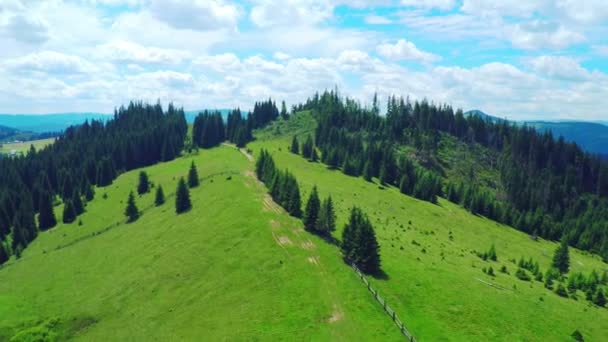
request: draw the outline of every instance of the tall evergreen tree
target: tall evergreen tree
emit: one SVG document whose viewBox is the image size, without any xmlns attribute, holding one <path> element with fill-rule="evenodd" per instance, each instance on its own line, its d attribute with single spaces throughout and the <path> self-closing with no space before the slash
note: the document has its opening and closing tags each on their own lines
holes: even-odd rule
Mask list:
<svg viewBox="0 0 608 342">
<path fill-rule="evenodd" d="M 67 224 L 71 223 L 75 221 L 77 215 L 72 201 L 73 200 L 69 199 L 64 202 L 64 208 L 62 218 L 62 222 L 66 224 Z"/>
<path fill-rule="evenodd" d="M 135 197 L 132 191 L 131 191 L 128 198 L 127 205 L 125 209 L 125 215 L 127 218 L 127 222 L 130 223 L 135 221 L 140 217 L 140 213 L 138 208 L 135 202 Z"/>
<path fill-rule="evenodd" d="M 317 188 L 318 187 L 314 186 L 308 199 L 305 210 L 303 219 L 304 223 L 305 229 L 309 231 L 314 231 L 319 216 L 320 204 L 320 200 L 318 194 Z"/>
<path fill-rule="evenodd" d="M 327 197 L 329 198 L 324 199 L 321 205 L 318 218 L 316 224 L 315 228 L 317 232 L 323 235 L 329 236 L 335 230 L 335 226 L 336 216 L 334 211 L 333 202 L 331 196 Z"/>
<path fill-rule="evenodd" d="M 147 173 L 145 171 L 141 171 L 139 174 L 139 180 L 137 190 L 138 194 L 142 195 L 149 192 L 150 188 L 149 178 Z"/>
<path fill-rule="evenodd" d="M 300 150 L 298 140 L 296 135 L 294 135 L 292 139 L 292 140 L 290 148 L 290 152 L 291 152 L 295 154 L 299 154 Z"/>
<path fill-rule="evenodd" d="M 74 209 L 76 216 L 82 215 L 81 214 L 85 211 L 84 207 L 84 203 L 82 201 L 80 194 L 77 190 L 75 190 L 71 199 Z"/>
<path fill-rule="evenodd" d="M 199 186 L 199 179 L 197 169 L 194 163 L 194 161 L 192 161 L 189 171 L 188 176 L 188 185 L 190 188 L 194 188 L 198 186 Z"/>
<path fill-rule="evenodd" d="M 87 180 L 87 183 L 85 187 L 85 197 L 86 201 L 90 202 L 91 201 L 94 199 L 95 193 L 93 186 Z"/>
<path fill-rule="evenodd" d="M 3 240 L 0 240 L 0 265 L 1 265 L 7 261 L 9 260 L 10 256 L 6 247 Z"/>
<path fill-rule="evenodd" d="M 570 264 L 569 255 L 569 251 L 567 241 L 568 240 L 564 237 L 561 244 L 556 250 L 553 258 L 552 265 L 557 269 L 563 274 L 567 273 L 569 269 L 569 262 Z"/>
<path fill-rule="evenodd" d="M 373 227 L 367 216 L 358 207 L 352 207 L 349 220 L 343 231 L 342 240 L 342 251 L 345 258 L 348 262 L 353 262 L 364 272 L 373 274 L 380 271 L 380 262 L 379 247 Z"/>
<path fill-rule="evenodd" d="M 598 288 L 596 295 L 594 299 L 594 304 L 599 305 L 597 306 L 604 307 L 606 304 L 606 299 L 603 292 L 601 288 Z"/>
<path fill-rule="evenodd" d="M 179 180 L 176 192 L 176 213 L 179 214 L 183 213 L 191 209 L 192 205 L 190 199 L 189 191 L 185 181 L 183 177 Z"/>
<path fill-rule="evenodd" d="M 56 218 L 54 213 L 52 199 L 50 193 L 44 193 L 40 195 L 39 211 L 38 222 L 39 226 L 39 230 L 42 231 L 47 230 L 53 227 L 57 224 Z"/>
<path fill-rule="evenodd" d="M 155 204 L 156 206 L 160 206 L 165 203 L 165 197 L 164 192 L 161 185 L 158 185 L 156 192 L 155 199 Z"/>
</svg>

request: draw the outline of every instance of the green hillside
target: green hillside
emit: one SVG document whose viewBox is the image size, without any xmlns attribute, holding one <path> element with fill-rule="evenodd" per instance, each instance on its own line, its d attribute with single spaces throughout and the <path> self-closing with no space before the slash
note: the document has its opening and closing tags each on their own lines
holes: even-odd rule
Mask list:
<svg viewBox="0 0 608 342">
<path fill-rule="evenodd" d="M 129 191 L 135 190 L 138 170 L 123 174 L 111 186 L 96 189 L 96 198 L 88 204 L 86 213 L 79 217 L 83 224 L 60 225 L 40 235 L 24 252 L 21 259 L 10 261 L 0 268 L 0 341 L 16 335 L 23 339 L 46 332 L 62 340 L 147 340 L 152 336 L 157 340 L 197 340 L 202 336 L 211 340 L 400 340 L 400 334 L 351 269 L 342 263 L 337 249 L 318 238 L 304 233 L 300 222 L 288 216 L 266 196 L 264 188 L 253 178 L 252 163 L 233 147 L 219 147 L 145 169 L 153 183 L 162 185 L 168 197 L 166 203 L 159 208 L 153 207 L 154 193 L 136 199 L 143 214 L 138 221 L 126 225 L 123 213 Z M 185 175 L 192 160 L 197 164 L 202 184 L 191 191 L 193 210 L 180 216 L 175 215 L 172 195 L 179 177 Z M 55 211 L 60 216 L 62 208 L 58 206 Z"/>
<path fill-rule="evenodd" d="M 287 168 L 296 175 L 302 189 L 302 198 L 306 199 L 313 185 L 318 186 L 321 197 L 331 194 L 335 200 L 338 216 L 338 237 L 347 217 L 347 210 L 354 205 L 362 207 L 372 217 L 381 247 L 382 267 L 388 278 L 373 280 L 374 284 L 402 317 L 419 340 L 536 340 L 567 341 L 577 328 L 587 340 L 605 340 L 608 336 L 608 310 L 594 306 L 585 300 L 585 294 L 577 291 L 578 300 L 560 297 L 544 287 L 542 282 L 518 280 L 514 275 L 518 268 L 516 264 L 521 257 L 538 262 L 542 272 L 548 270 L 557 243 L 542 240 L 534 241 L 529 236 L 511 228 L 472 214 L 452 203 L 441 199 L 437 205 L 403 195 L 395 188 L 384 188 L 359 178 L 349 177 L 338 170 L 330 171 L 322 164 L 309 162 L 300 156 L 289 152 L 290 131 L 298 132 L 302 142 L 306 133 L 311 132 L 313 127 L 306 129 L 295 122 L 306 122 L 305 117 L 293 122 L 279 122 L 266 129 L 250 147 L 256 153 L 263 148 L 270 151 L 279 168 Z M 571 249 L 571 272 L 582 272 L 586 275 L 594 270 L 599 273 L 608 270 L 608 266 L 600 258 Z M 483 261 L 475 253 L 487 251 L 493 243 L 497 248 L 498 262 Z M 485 274 L 482 269 L 491 266 L 495 272 L 494 277 Z M 505 274 L 498 271 L 504 264 L 510 274 Z"/>
</svg>

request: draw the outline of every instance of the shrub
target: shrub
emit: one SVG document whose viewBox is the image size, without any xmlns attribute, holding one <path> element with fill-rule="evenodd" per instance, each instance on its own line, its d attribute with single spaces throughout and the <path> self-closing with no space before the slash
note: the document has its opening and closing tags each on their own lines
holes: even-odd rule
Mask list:
<svg viewBox="0 0 608 342">
<path fill-rule="evenodd" d="M 521 280 L 526 281 L 530 281 L 531 279 L 529 275 L 528 275 L 526 271 L 519 267 L 515 274 L 516 277 Z"/>
</svg>

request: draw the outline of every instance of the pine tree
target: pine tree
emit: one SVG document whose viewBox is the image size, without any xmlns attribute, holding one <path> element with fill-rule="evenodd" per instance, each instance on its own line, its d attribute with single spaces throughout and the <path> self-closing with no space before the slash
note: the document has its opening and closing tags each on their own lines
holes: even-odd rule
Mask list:
<svg viewBox="0 0 608 342">
<path fill-rule="evenodd" d="M 182 176 L 179 181 L 176 192 L 176 213 L 179 214 L 183 213 L 191 209 L 192 205 L 190 199 L 189 191 L 185 181 Z"/>
<path fill-rule="evenodd" d="M 57 223 L 53 208 L 53 205 L 51 195 L 48 193 L 43 193 L 40 197 L 38 222 L 39 224 L 39 230 L 43 231 L 54 227 Z"/>
<path fill-rule="evenodd" d="M 62 222 L 66 224 L 74 222 L 76 218 L 76 213 L 72 200 L 69 199 L 64 202 L 64 207 L 62 219 Z"/>
<path fill-rule="evenodd" d="M 370 161 L 369 160 L 365 162 L 363 170 L 363 176 L 366 181 L 371 182 L 373 177 L 371 165 Z"/>
<path fill-rule="evenodd" d="M 318 195 L 317 187 L 314 186 L 308 199 L 306 206 L 303 220 L 304 222 L 305 229 L 309 231 L 314 231 L 317 220 L 319 216 L 320 205 L 320 201 Z"/>
<path fill-rule="evenodd" d="M 194 161 L 192 161 L 189 171 L 188 176 L 188 185 L 190 188 L 194 188 L 198 186 L 199 186 L 199 181 L 197 169 L 194 163 Z"/>
<path fill-rule="evenodd" d="M 79 192 L 76 190 L 73 195 L 71 200 L 74 207 L 74 209 L 76 216 L 78 216 L 85 212 L 84 211 L 84 205 L 80 196 Z"/>
<path fill-rule="evenodd" d="M 1 265 L 7 261 L 9 260 L 10 256 L 5 245 L 3 240 L 0 240 L 0 265 Z"/>
<path fill-rule="evenodd" d="M 92 185 L 88 182 L 87 181 L 87 185 L 85 187 L 85 200 L 89 202 L 93 200 L 95 195 L 95 192 Z"/>
<path fill-rule="evenodd" d="M 298 140 L 296 135 L 294 135 L 292 141 L 290 148 L 290 152 L 294 153 L 295 154 L 299 154 L 300 148 L 299 150 L 299 145 Z"/>
<path fill-rule="evenodd" d="M 604 307 L 606 304 L 606 299 L 603 292 L 601 288 L 598 288 L 597 292 L 594 299 L 594 304 L 599 305 L 597 306 Z"/>
<path fill-rule="evenodd" d="M 329 236 L 335 229 L 335 224 L 336 218 L 333 206 L 333 202 L 331 196 L 323 200 L 319 213 L 315 228 L 318 233 Z"/>
<path fill-rule="evenodd" d="M 149 178 L 146 172 L 142 170 L 139 174 L 139 181 L 137 189 L 138 194 L 142 195 L 149 192 L 150 188 Z"/>
<path fill-rule="evenodd" d="M 357 207 L 353 207 L 348 222 L 343 231 L 342 240 L 342 251 L 345 258 L 348 262 L 353 262 L 364 272 L 373 274 L 379 272 L 380 268 L 380 262 L 379 247 L 373 227 L 367 216 Z"/>
<path fill-rule="evenodd" d="M 139 210 L 136 205 L 135 201 L 135 197 L 132 191 L 131 191 L 129 195 L 127 205 L 125 209 L 125 215 L 127 218 L 127 222 L 130 223 L 135 221 L 140 217 L 140 213 Z"/>
<path fill-rule="evenodd" d="M 156 192 L 155 201 L 155 205 L 157 206 L 161 206 L 163 203 L 164 205 L 165 199 L 164 193 L 162 187 L 162 186 L 159 185 L 157 188 Z"/>
<path fill-rule="evenodd" d="M 301 205 L 301 201 L 298 183 L 293 175 L 289 176 L 290 181 L 287 184 L 287 203 L 288 203 L 287 207 L 287 211 L 293 216 L 298 218 L 302 216 Z"/>
<path fill-rule="evenodd" d="M 567 273 L 569 269 L 569 252 L 567 243 L 566 238 L 562 238 L 562 242 L 555 252 L 553 259 L 552 265 L 557 269 L 563 274 Z"/>
</svg>

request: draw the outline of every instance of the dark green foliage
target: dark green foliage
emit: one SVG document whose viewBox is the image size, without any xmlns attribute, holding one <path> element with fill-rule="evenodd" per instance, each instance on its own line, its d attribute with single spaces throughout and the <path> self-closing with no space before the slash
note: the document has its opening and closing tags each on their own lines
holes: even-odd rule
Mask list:
<svg viewBox="0 0 608 342">
<path fill-rule="evenodd" d="M 289 114 L 288 114 L 286 106 L 285 101 L 282 101 L 281 106 L 281 110 L 280 115 L 283 120 L 288 120 L 289 118 Z"/>
<path fill-rule="evenodd" d="M 302 145 L 302 156 L 307 159 L 309 160 L 313 160 L 315 153 L 315 146 L 311 135 L 308 135 L 306 140 L 305 141 Z"/>
<path fill-rule="evenodd" d="M 78 191 L 74 191 L 71 201 L 73 205 L 76 216 L 78 216 L 85 212 L 84 205 L 84 204 Z"/>
<path fill-rule="evenodd" d="M 97 185 L 101 187 L 110 185 L 117 176 L 114 163 L 110 157 L 102 159 L 97 168 L 97 180 L 96 178 Z"/>
<path fill-rule="evenodd" d="M 255 103 L 253 112 L 250 119 L 252 128 L 260 128 L 266 126 L 268 123 L 277 119 L 279 115 L 279 112 L 274 101 L 271 99 L 266 100 L 268 101 L 258 102 Z"/>
<path fill-rule="evenodd" d="M 604 307 L 606 304 L 606 299 L 603 292 L 601 288 L 598 288 L 598 289 L 593 302 L 597 305 L 601 307 Z"/>
<path fill-rule="evenodd" d="M 194 163 L 194 161 L 192 161 L 189 171 L 188 176 L 188 185 L 190 188 L 194 188 L 198 186 L 199 186 L 200 183 L 198 174 L 197 169 Z"/>
<path fill-rule="evenodd" d="M 256 164 L 256 174 L 261 181 L 266 184 L 274 201 L 280 205 L 291 215 L 295 217 L 301 217 L 301 202 L 299 188 L 296 178 L 289 171 L 280 171 L 276 169 L 273 159 L 266 150 L 262 150 Z"/>
<path fill-rule="evenodd" d="M 1 265 L 7 261 L 9 260 L 10 256 L 8 251 L 5 245 L 3 240 L 0 239 L 0 265 Z"/>
<path fill-rule="evenodd" d="M 487 270 L 486 274 L 487 273 L 490 276 L 494 277 L 495 275 L 493 268 L 490 266 Z"/>
<path fill-rule="evenodd" d="M 306 230 L 310 231 L 314 231 L 319 215 L 320 207 L 321 205 L 316 186 L 314 186 L 306 204 L 303 220 L 304 224 Z"/>
<path fill-rule="evenodd" d="M 479 253 L 481 252 L 476 252 L 476 255 L 482 259 L 485 260 L 497 261 L 497 256 L 494 244 L 492 244 L 490 248 L 487 252 Z"/>
<path fill-rule="evenodd" d="M 176 192 L 176 213 L 179 214 L 186 212 L 190 210 L 192 206 L 189 193 L 189 190 L 183 177 L 179 180 Z"/>
<path fill-rule="evenodd" d="M 568 294 L 565 287 L 564 287 L 562 283 L 559 283 L 555 291 L 556 294 L 562 297 L 568 298 Z"/>
<path fill-rule="evenodd" d="M 226 139 L 226 130 L 224 126 L 224 122 L 220 112 L 215 112 L 211 113 L 207 111 L 204 111 L 197 116 L 194 120 L 192 138 L 193 136 L 193 143 L 198 146 L 204 148 L 210 148 L 218 145 Z"/>
<path fill-rule="evenodd" d="M 54 213 L 52 197 L 49 193 L 43 193 L 40 197 L 38 223 L 40 232 L 41 231 L 47 230 L 53 227 L 57 224 L 56 218 Z"/>
<path fill-rule="evenodd" d="M 531 278 L 524 269 L 518 268 L 518 269 L 515 274 L 516 277 L 521 280 L 526 281 L 530 281 L 531 279 Z"/>
<path fill-rule="evenodd" d="M 125 210 L 125 213 L 124 213 L 127 218 L 127 222 L 130 223 L 135 221 L 140 217 L 140 213 L 139 210 L 136 205 L 135 201 L 135 197 L 133 193 L 134 192 L 130 192 Z"/>
<path fill-rule="evenodd" d="M 298 155 L 300 150 L 298 141 L 297 136 L 294 135 L 290 146 L 290 152 Z"/>
<path fill-rule="evenodd" d="M 155 204 L 156 206 L 160 206 L 165 203 L 165 197 L 164 192 L 162 188 L 163 187 L 159 185 L 157 188 L 155 196 Z"/>
<path fill-rule="evenodd" d="M 77 216 L 73 203 L 71 199 L 64 201 L 64 208 L 62 218 L 63 223 L 67 223 L 66 224 L 74 222 Z"/>
<path fill-rule="evenodd" d="M 316 223 L 315 230 L 320 234 L 325 236 L 329 236 L 336 229 L 335 225 L 336 217 L 334 210 L 333 203 L 331 196 L 325 198 L 321 204 L 319 215 Z"/>
<path fill-rule="evenodd" d="M 500 268 L 500 272 L 502 273 L 509 274 L 507 267 L 504 265 Z"/>
<path fill-rule="evenodd" d="M 564 239 L 560 245 L 556 250 L 553 258 L 552 265 L 554 267 L 560 271 L 563 274 L 567 273 L 569 269 L 569 254 L 568 245 L 566 239 Z"/>
<path fill-rule="evenodd" d="M 556 280 L 560 279 L 560 273 L 557 269 L 553 268 L 549 268 L 545 274 L 545 287 L 550 289 L 554 286 L 553 285 L 554 280 Z"/>
<path fill-rule="evenodd" d="M 580 342 L 584 342 L 584 338 L 582 334 L 579 330 L 575 330 L 572 334 L 571 336 L 575 341 Z"/>
<path fill-rule="evenodd" d="M 87 181 L 87 185 L 85 187 L 85 198 L 87 202 L 89 202 L 93 200 L 95 195 L 95 192 L 93 187 L 90 182 L 89 184 Z"/>
<path fill-rule="evenodd" d="M 150 190 L 150 185 L 149 178 L 146 172 L 142 170 L 139 174 L 139 180 L 137 190 L 138 194 L 142 195 L 143 194 L 148 193 Z"/>
<path fill-rule="evenodd" d="M 239 147 L 244 147 L 247 143 L 253 139 L 252 132 L 252 124 L 253 116 L 249 115 L 246 120 L 242 115 L 240 109 L 236 109 L 228 114 L 226 128 L 226 139 L 234 143 Z"/>
<path fill-rule="evenodd" d="M 364 272 L 374 274 L 380 272 L 380 263 L 379 246 L 372 225 L 367 216 L 359 208 L 355 207 L 351 209 L 349 220 L 343 231 L 341 249 L 346 261 L 354 263 Z"/>
</svg>

